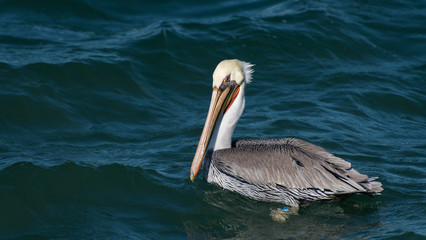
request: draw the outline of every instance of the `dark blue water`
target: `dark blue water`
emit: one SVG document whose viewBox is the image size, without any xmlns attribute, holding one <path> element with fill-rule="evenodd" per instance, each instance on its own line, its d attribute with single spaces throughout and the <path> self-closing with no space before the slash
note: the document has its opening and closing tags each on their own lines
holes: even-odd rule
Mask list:
<svg viewBox="0 0 426 240">
<path fill-rule="evenodd" d="M 2 1 L 0 9 L 0 239 L 291 239 L 426 239 L 426 1 L 386 1 L 224 1 L 220 2 L 170 1 L 157 2 L 68 0 L 64 1 Z M 218 62 L 228 58 L 236 58 L 256 64 L 253 82 L 247 86 L 246 109 L 234 134 L 235 138 L 297 137 L 314 143 L 351 162 L 354 168 L 371 176 L 379 176 L 385 190 L 380 197 L 357 196 L 337 203 L 323 203 L 301 208 L 299 214 L 282 223 L 274 222 L 268 213 L 280 204 L 258 202 L 206 183 L 199 176 L 193 184 L 189 180 L 189 169 L 208 109 L 211 91 L 211 75 Z"/>
</svg>

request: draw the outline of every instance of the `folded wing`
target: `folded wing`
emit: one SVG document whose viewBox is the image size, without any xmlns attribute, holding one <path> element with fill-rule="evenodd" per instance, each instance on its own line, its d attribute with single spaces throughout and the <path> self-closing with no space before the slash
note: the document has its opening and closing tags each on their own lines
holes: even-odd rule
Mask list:
<svg viewBox="0 0 426 240">
<path fill-rule="evenodd" d="M 290 189 L 317 189 L 338 194 L 363 193 L 370 195 L 375 195 L 382 191 L 381 182 L 374 182 L 375 178 L 368 178 L 367 175 L 361 174 L 351 167 L 350 163 L 333 155 L 322 148 L 302 140 L 293 138 L 285 138 L 281 139 L 265 139 L 241 140 L 234 142 L 234 147 L 230 149 L 223 149 L 214 152 L 212 162 L 219 171 L 245 182 L 256 185 L 281 186 Z"/>
</svg>

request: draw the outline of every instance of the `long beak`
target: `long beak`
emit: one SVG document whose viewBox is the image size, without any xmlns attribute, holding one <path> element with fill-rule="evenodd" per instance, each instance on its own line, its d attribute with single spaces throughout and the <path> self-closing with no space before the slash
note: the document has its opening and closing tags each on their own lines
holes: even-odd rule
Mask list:
<svg viewBox="0 0 426 240">
<path fill-rule="evenodd" d="M 234 82 L 226 86 L 221 86 L 220 89 L 213 88 L 213 92 L 207 117 L 201 136 L 199 142 L 192 164 L 190 174 L 190 180 L 193 181 L 199 170 L 205 155 L 213 133 L 219 118 L 231 105 L 238 94 L 239 90 L 239 85 Z"/>
</svg>

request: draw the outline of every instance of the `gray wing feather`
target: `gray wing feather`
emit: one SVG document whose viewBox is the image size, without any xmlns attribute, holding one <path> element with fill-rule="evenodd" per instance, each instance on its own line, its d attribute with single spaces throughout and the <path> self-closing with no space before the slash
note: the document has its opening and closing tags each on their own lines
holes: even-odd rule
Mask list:
<svg viewBox="0 0 426 240">
<path fill-rule="evenodd" d="M 350 163 L 340 158 L 336 157 L 327 151 L 320 147 L 299 139 L 291 138 L 277 139 L 240 140 L 235 143 L 233 148 L 215 151 L 213 155 L 212 162 L 219 171 L 234 177 L 242 181 L 257 185 L 282 186 L 291 189 L 313 189 L 328 190 L 338 194 L 362 192 L 376 194 L 382 190 L 380 182 L 375 182 L 371 183 L 374 179 L 358 172 L 352 168 Z"/>
</svg>

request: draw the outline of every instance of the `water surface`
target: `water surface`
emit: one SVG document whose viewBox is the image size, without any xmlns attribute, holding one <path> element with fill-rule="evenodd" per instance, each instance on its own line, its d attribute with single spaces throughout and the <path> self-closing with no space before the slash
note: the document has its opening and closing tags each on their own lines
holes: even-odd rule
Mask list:
<svg viewBox="0 0 426 240">
<path fill-rule="evenodd" d="M 2 1 L 0 12 L 0 239 L 287 239 L 426 239 L 426 207 L 426 3 L 422 1 L 319 1 L 308 3 L 297 1 L 198 1 L 128 2 L 77 0 L 57 1 Z M 354 168 L 370 176 L 378 176 L 385 190 L 380 197 L 357 196 L 341 202 L 316 204 L 303 209 L 284 224 L 272 221 L 269 212 L 280 204 L 257 202 L 206 183 L 199 176 L 193 184 L 189 180 L 189 169 L 207 112 L 211 91 L 211 75 L 218 62 L 228 58 L 236 58 L 256 64 L 253 82 L 247 86 L 245 111 L 234 134 L 235 138 L 297 137 L 314 143 L 351 162 Z"/>
</svg>

